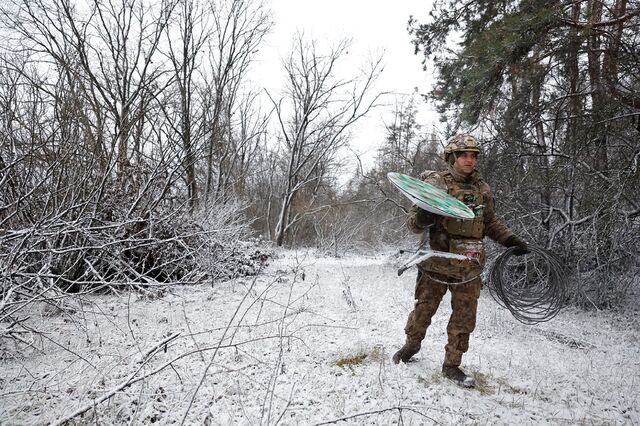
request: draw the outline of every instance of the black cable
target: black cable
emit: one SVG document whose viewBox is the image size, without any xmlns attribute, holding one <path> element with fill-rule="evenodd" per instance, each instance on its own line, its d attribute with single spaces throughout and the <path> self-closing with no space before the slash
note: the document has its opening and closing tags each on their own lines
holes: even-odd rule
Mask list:
<svg viewBox="0 0 640 426">
<path fill-rule="evenodd" d="M 529 245 L 530 254 L 522 256 L 513 256 L 514 248 L 509 248 L 498 256 L 490 268 L 487 286 L 491 295 L 496 302 L 509 310 L 516 319 L 525 324 L 534 324 L 550 320 L 557 315 L 565 303 L 567 296 L 567 270 L 563 263 L 551 252 L 545 249 Z"/>
</svg>

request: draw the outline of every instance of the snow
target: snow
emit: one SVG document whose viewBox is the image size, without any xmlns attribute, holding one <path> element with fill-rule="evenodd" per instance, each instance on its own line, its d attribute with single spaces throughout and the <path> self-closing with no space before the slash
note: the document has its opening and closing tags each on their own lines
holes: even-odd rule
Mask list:
<svg viewBox="0 0 640 426">
<path fill-rule="evenodd" d="M 87 296 L 77 300 L 75 313 L 50 312 L 41 305 L 30 312 L 29 326 L 47 333 L 36 338 L 31 347 L 5 339 L 1 340 L 2 372 L 0 379 L 0 424 L 46 424 L 60 420 L 115 390 L 130 378 L 142 378 L 75 419 L 79 423 L 117 424 L 180 423 L 217 425 L 240 424 L 328 424 L 344 417 L 344 424 L 640 424 L 640 377 L 639 312 L 564 310 L 550 322 L 532 326 L 520 324 L 484 291 L 479 304 L 477 326 L 461 366 L 479 382 L 476 389 L 461 389 L 440 375 L 446 340 L 446 326 L 450 312 L 448 294 L 443 300 L 414 363 L 395 365 L 389 359 L 404 341 L 403 326 L 412 307 L 415 275 L 411 269 L 398 278 L 396 270 L 405 259 L 386 252 L 373 256 L 325 257 L 313 251 L 282 251 L 262 274 L 215 284 L 167 289 L 164 293 Z M 145 358 L 149 350 L 168 337 L 170 342 Z"/>
</svg>

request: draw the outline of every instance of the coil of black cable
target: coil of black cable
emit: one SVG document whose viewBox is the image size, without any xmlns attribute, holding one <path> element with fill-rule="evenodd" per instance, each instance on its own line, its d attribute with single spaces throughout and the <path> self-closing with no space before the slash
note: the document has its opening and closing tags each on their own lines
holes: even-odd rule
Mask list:
<svg viewBox="0 0 640 426">
<path fill-rule="evenodd" d="M 514 248 L 509 248 L 499 255 L 489 269 L 487 286 L 491 295 L 496 302 L 509 310 L 516 319 L 522 323 L 529 325 L 547 321 L 555 317 L 564 305 L 567 299 L 568 285 L 568 275 L 567 270 L 563 263 L 550 251 L 530 244 L 528 254 L 521 256 L 514 256 Z"/>
</svg>

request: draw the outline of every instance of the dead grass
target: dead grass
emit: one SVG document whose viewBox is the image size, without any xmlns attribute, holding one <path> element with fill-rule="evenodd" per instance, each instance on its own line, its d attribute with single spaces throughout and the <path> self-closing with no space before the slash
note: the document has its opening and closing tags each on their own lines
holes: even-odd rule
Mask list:
<svg viewBox="0 0 640 426">
<path fill-rule="evenodd" d="M 491 395 L 495 393 L 495 389 L 490 383 L 488 376 L 482 373 L 477 371 L 473 371 L 472 374 L 475 381 L 475 385 L 474 389 L 483 395 Z"/>
<path fill-rule="evenodd" d="M 368 350 L 364 350 L 359 352 L 355 355 L 342 357 L 335 361 L 335 365 L 342 368 L 348 367 L 349 368 L 354 367 L 352 366 L 363 364 L 365 360 L 369 360 L 372 362 L 381 362 L 385 359 L 385 355 L 384 348 L 379 345 L 375 345 L 372 349 Z"/>
<path fill-rule="evenodd" d="M 345 357 L 338 359 L 334 364 L 341 368 L 350 367 L 357 365 L 362 364 L 369 355 L 365 353 L 361 353 L 354 356 L 349 357 Z"/>
</svg>

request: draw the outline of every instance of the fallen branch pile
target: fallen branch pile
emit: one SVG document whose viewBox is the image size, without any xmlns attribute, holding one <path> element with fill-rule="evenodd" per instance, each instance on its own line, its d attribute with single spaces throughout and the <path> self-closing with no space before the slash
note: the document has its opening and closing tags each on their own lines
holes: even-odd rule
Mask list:
<svg viewBox="0 0 640 426">
<path fill-rule="evenodd" d="M 86 218 L 73 221 L 54 220 L 40 223 L 30 228 L 5 232 L 0 238 L 0 338 L 9 337 L 27 343 L 21 336 L 32 331 L 24 329 L 21 311 L 32 304 L 41 304 L 49 311 L 73 311 L 76 307 L 71 298 L 95 292 L 108 292 L 119 293 L 123 291 L 162 292 L 169 286 L 218 281 L 238 276 L 256 275 L 271 255 L 253 242 L 240 242 L 246 226 L 239 221 L 222 227 L 200 218 L 199 223 L 185 215 L 167 215 L 160 218 L 143 218 L 115 223 Z"/>
</svg>

